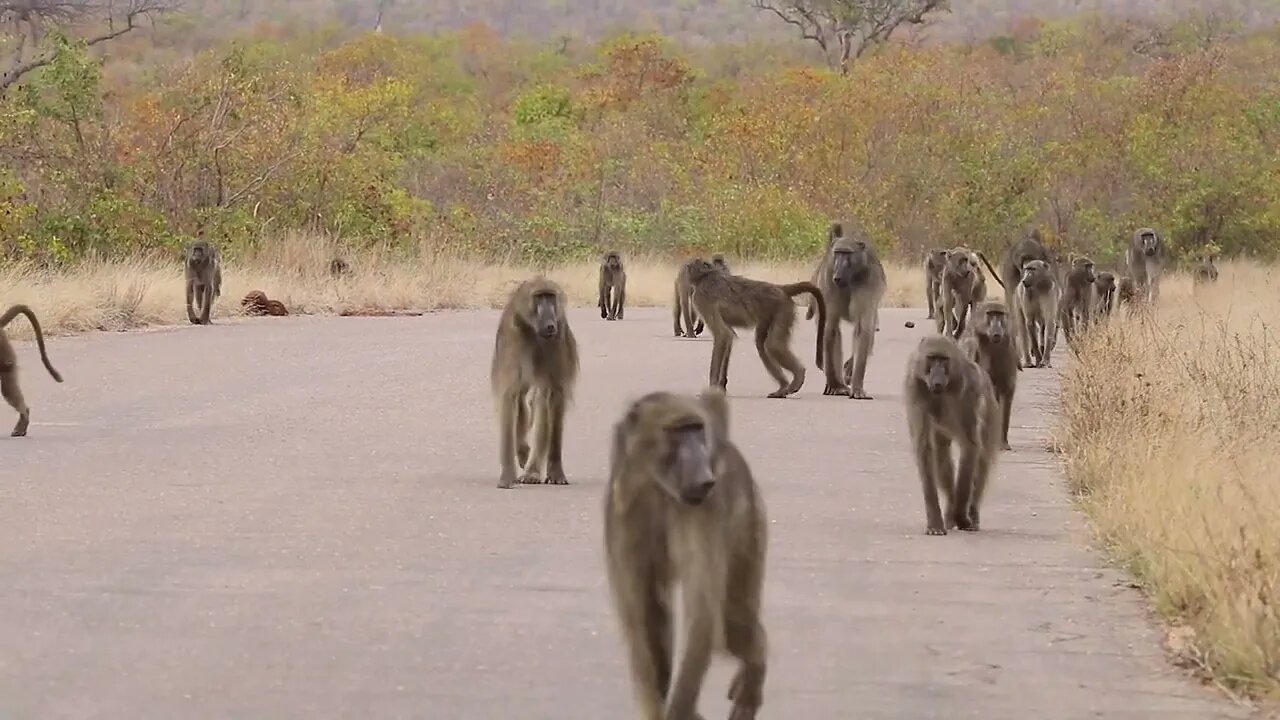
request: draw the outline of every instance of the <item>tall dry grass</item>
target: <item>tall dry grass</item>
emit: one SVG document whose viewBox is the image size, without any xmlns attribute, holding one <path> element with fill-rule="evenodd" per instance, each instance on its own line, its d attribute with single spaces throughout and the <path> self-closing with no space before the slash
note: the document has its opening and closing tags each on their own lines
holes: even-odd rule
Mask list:
<svg viewBox="0 0 1280 720">
<path fill-rule="evenodd" d="M 515 265 L 489 265 L 443 255 L 410 261 L 374 250 L 348 257 L 355 273 L 337 281 L 328 275 L 329 260 L 335 255 L 335 247 L 312 236 L 290 235 L 225 264 L 222 293 L 213 310 L 214 318 L 241 315 L 240 300 L 249 290 L 258 289 L 279 300 L 294 314 L 322 314 L 352 311 L 421 310 L 500 307 L 512 287 L 536 271 Z M 186 323 L 181 258 L 144 257 L 87 261 L 55 274 L 21 263 L 0 268 L 0 307 L 19 301 L 33 306 L 47 334 L 56 334 Z M 671 303 L 677 260 L 628 257 L 627 304 L 637 306 L 666 306 Z M 597 265 L 588 261 L 551 269 L 546 274 L 562 284 L 575 306 L 594 306 L 596 299 Z M 886 263 L 889 287 L 884 306 L 895 307 L 923 304 L 923 282 L 918 268 Z M 813 266 L 795 263 L 736 262 L 729 259 L 735 273 L 782 283 L 809 278 Z M 10 326 L 15 337 L 30 337 L 25 322 Z"/>
<path fill-rule="evenodd" d="M 1275 269 L 1240 263 L 1223 265 L 1218 284 L 1194 289 L 1185 277 L 1163 288 L 1158 307 L 1101 325 L 1082 342 L 1081 357 L 1064 372 L 1059 438 L 1068 474 L 1096 528 L 1114 555 L 1142 581 L 1159 610 L 1176 625 L 1170 646 L 1225 687 L 1251 695 L 1280 697 L 1280 321 L 1280 277 Z"/>
</svg>

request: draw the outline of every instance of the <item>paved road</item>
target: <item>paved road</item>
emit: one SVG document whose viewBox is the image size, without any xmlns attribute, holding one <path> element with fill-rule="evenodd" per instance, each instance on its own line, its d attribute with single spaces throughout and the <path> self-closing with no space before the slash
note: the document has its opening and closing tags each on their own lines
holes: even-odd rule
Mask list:
<svg viewBox="0 0 1280 720">
<path fill-rule="evenodd" d="M 28 342 L 19 349 L 35 421 L 28 439 L 0 438 L 0 718 L 428 718 L 444 720 L 593 720 L 635 717 L 626 670 L 603 576 L 600 520 L 608 431 L 627 399 L 656 388 L 696 391 L 705 381 L 710 341 L 672 339 L 667 311 L 632 309 L 622 323 L 605 323 L 587 309 L 571 315 L 583 352 L 578 401 L 569 414 L 565 457 L 571 485 L 497 491 L 496 437 L 486 379 L 496 312 L 371 319 L 299 318 L 230 321 L 214 326 L 54 339 L 49 350 L 66 383 L 54 385 Z M 1026 372 L 1015 407 L 1011 452 L 1002 456 L 979 534 L 927 538 L 900 402 L 903 361 L 924 327 L 922 310 L 886 310 L 867 381 L 874 403 L 823 397 L 815 370 L 798 397 L 765 400 L 772 386 L 747 341 L 739 343 L 730 376 L 734 432 L 762 484 L 772 524 L 764 619 L 772 641 L 764 718 L 899 720 L 1244 717 L 1241 711 L 1170 670 L 1135 593 L 1085 549 L 1084 530 L 1045 451 L 1053 371 Z M 730 664 L 715 664 L 701 706 L 709 720 L 726 716 Z M 811 361 L 812 328 L 805 324 L 795 343 Z"/>
</svg>

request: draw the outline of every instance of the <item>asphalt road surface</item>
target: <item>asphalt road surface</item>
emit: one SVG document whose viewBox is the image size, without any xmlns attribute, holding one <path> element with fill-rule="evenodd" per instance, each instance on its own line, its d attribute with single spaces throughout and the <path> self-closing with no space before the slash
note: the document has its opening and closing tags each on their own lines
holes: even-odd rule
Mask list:
<svg viewBox="0 0 1280 720">
<path fill-rule="evenodd" d="M 697 391 L 705 384 L 711 342 L 674 339 L 668 310 L 632 308 L 623 322 L 604 322 L 593 309 L 570 314 L 583 357 L 576 402 L 568 414 L 565 457 L 570 486 L 527 486 L 500 492 L 488 369 L 497 312 L 447 313 L 405 318 L 265 318 L 153 331 L 52 339 L 51 360 L 67 380 L 58 386 L 45 373 L 31 342 L 17 348 L 34 421 L 28 438 L 0 440 L 0 718 L 427 718 L 445 720 L 594 720 L 637 717 L 603 571 L 601 515 L 610 428 L 628 400 L 654 389 Z M 1047 447 L 1056 370 L 1023 372 L 1011 429 L 1012 452 L 1002 454 L 984 508 L 982 533 L 928 537 L 901 404 L 904 361 L 927 326 L 924 310 L 884 310 L 866 385 L 874 401 L 825 397 L 813 361 L 813 326 L 802 321 L 794 345 L 810 372 L 801 394 L 779 401 L 746 333 L 734 349 L 730 386 L 732 431 L 762 486 L 771 522 L 764 619 L 771 645 L 762 718 L 823 720 L 1243 718 L 1246 713 L 1173 670 L 1137 594 L 1089 549 L 1085 522 L 1072 508 Z M 700 701 L 707 720 L 726 717 L 731 662 L 715 662 Z"/>
</svg>

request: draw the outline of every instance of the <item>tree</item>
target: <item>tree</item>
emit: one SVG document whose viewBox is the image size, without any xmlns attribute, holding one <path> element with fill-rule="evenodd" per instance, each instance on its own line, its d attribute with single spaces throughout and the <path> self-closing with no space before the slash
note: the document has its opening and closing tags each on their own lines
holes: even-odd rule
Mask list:
<svg viewBox="0 0 1280 720">
<path fill-rule="evenodd" d="M 142 18 L 166 12 L 176 7 L 179 0 L 106 0 L 104 10 L 102 0 L 0 0 L 0 27 L 9 40 L 0 71 L 0 94 L 4 94 L 6 90 L 29 72 L 48 65 L 57 57 L 58 49 L 47 47 L 43 39 L 52 30 L 64 30 L 73 26 L 106 21 L 107 29 L 84 40 L 85 47 L 110 41 L 135 29 Z"/>
<path fill-rule="evenodd" d="M 850 61 L 859 57 L 871 47 L 888 41 L 897 28 L 904 24 L 923 25 L 928 14 L 937 10 L 949 10 L 949 0 L 752 0 L 752 5 L 757 9 L 771 12 L 784 21 L 798 28 L 802 38 L 815 42 L 821 49 L 829 68 L 847 74 Z"/>
</svg>

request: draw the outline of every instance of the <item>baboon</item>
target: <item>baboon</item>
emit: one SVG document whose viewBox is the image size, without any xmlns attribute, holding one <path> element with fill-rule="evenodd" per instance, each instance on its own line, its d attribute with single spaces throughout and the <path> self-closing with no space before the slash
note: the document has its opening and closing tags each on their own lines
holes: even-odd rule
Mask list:
<svg viewBox="0 0 1280 720">
<path fill-rule="evenodd" d="M 971 308 L 986 299 L 986 284 L 976 254 L 966 248 L 958 247 L 948 252 L 942 275 L 940 291 L 941 303 L 941 313 L 936 319 L 938 332 L 946 334 L 958 339 L 964 331 Z"/>
<path fill-rule="evenodd" d="M 795 321 L 793 297 L 803 292 L 811 293 L 817 305 L 820 328 L 826 325 L 826 305 L 818 287 L 809 281 L 780 285 L 728 274 L 715 268 L 710 262 L 696 258 L 688 266 L 689 279 L 693 287 L 692 300 L 695 310 L 705 321 L 714 338 L 710 366 L 710 385 L 727 389 L 729 360 L 735 335 L 734 328 L 755 328 L 755 342 L 758 353 L 766 369 L 779 386 L 778 390 L 769 394 L 769 398 L 782 398 L 795 393 L 802 387 L 805 377 L 805 368 L 789 347 Z M 818 333 L 815 354 L 820 362 L 823 350 L 822 334 Z M 784 372 L 784 367 L 794 378 L 789 383 Z"/>
<path fill-rule="evenodd" d="M 280 301 L 270 299 L 261 290 L 252 290 L 244 296 L 241 302 L 245 315 L 260 316 L 266 315 L 275 316 L 288 316 L 288 311 Z"/>
<path fill-rule="evenodd" d="M 349 263 L 340 257 L 335 257 L 330 261 L 329 271 L 332 277 L 350 276 L 351 270 Z"/>
<path fill-rule="evenodd" d="M 952 526 L 968 532 L 980 529 L 980 510 L 989 474 L 995 462 L 1000 438 L 1000 409 L 990 380 L 978 365 L 968 358 L 952 338 L 941 335 L 925 335 L 909 360 L 905 381 L 905 394 L 909 428 L 925 503 L 928 535 L 945 535 Z M 959 448 L 959 466 L 957 474 L 951 452 L 953 442 Z M 938 491 L 948 500 L 945 519 L 939 507 Z"/>
<path fill-rule="evenodd" d="M 824 395 L 846 395 L 852 399 L 873 400 L 864 388 L 867 361 L 873 350 L 880 303 L 886 290 L 886 276 L 882 265 L 868 239 L 860 234 L 846 237 L 841 223 L 834 223 L 829 230 L 828 249 L 814 273 L 814 283 L 820 290 L 827 309 L 826 318 L 820 318 L 816 329 L 820 339 L 817 366 L 825 371 Z M 842 363 L 843 345 L 840 326 L 843 320 L 852 324 L 853 350 L 847 362 Z"/>
<path fill-rule="evenodd" d="M 1216 282 L 1218 278 L 1218 271 L 1215 264 L 1215 255 L 1211 254 L 1205 254 L 1196 264 L 1193 269 L 1193 283 L 1197 285 Z"/>
<path fill-rule="evenodd" d="M 1122 305 L 1132 303 L 1137 300 L 1137 286 L 1133 279 L 1127 276 L 1122 276 L 1119 280 L 1117 288 L 1117 304 Z"/>
<path fill-rule="evenodd" d="M 564 419 L 579 369 L 578 347 L 566 316 L 566 296 L 562 288 L 551 280 L 539 276 L 523 282 L 512 291 L 499 320 L 491 368 L 491 387 L 498 409 L 501 472 L 498 487 L 507 490 L 515 485 L 517 464 L 522 468 L 521 483 L 534 484 L 568 484 L 562 462 Z M 531 429 L 537 427 L 532 453 L 527 439 Z"/>
<path fill-rule="evenodd" d="M 1052 267 L 1045 260 L 1031 260 L 1025 264 L 1021 280 L 1016 286 L 1014 312 L 1019 351 L 1021 356 L 1020 367 L 1036 367 L 1040 368 L 1051 367 L 1051 353 L 1056 344 L 1058 309 L 1058 295 Z"/>
<path fill-rule="evenodd" d="M 942 273 L 949 251 L 945 249 L 933 249 L 926 252 L 923 265 L 926 284 L 926 295 L 928 311 L 927 319 L 934 319 L 937 309 L 940 304 L 939 294 L 941 289 Z"/>
<path fill-rule="evenodd" d="M 1160 280 L 1165 253 L 1161 238 L 1154 229 L 1144 227 L 1135 232 L 1126 251 L 1126 260 L 1129 274 L 1133 279 L 1138 291 L 1144 296 L 1143 300 L 1154 303 L 1158 300 Z"/>
<path fill-rule="evenodd" d="M 1002 257 L 1000 271 L 996 271 L 982 254 L 978 255 L 991 273 L 996 281 L 1003 288 L 1006 307 L 1015 308 L 1015 292 L 1022 278 L 1024 265 L 1031 260 L 1040 260 L 1051 266 L 1053 261 L 1044 245 L 1039 230 L 1033 228 L 1029 233 L 1009 246 Z"/>
<path fill-rule="evenodd" d="M 186 308 L 189 321 L 193 324 L 211 324 L 210 315 L 212 304 L 220 295 L 222 276 L 220 257 L 216 248 L 206 241 L 198 240 L 187 249 L 185 262 Z M 193 297 L 200 309 L 198 318 L 193 309 Z"/>
<path fill-rule="evenodd" d="M 968 356 L 984 370 L 991 382 L 995 397 L 1001 408 L 1001 445 L 1004 450 L 1010 450 L 1008 431 L 1018 372 L 1020 368 L 1018 354 L 1007 307 L 999 300 L 987 300 L 975 307 L 972 324 L 961 342 L 961 346 Z"/>
<path fill-rule="evenodd" d="M 1059 304 L 1060 322 L 1065 337 L 1068 343 L 1073 342 L 1077 326 L 1086 327 L 1091 315 L 1091 303 L 1094 291 L 1093 286 L 1096 279 L 1093 261 L 1086 256 L 1074 256 L 1070 262 L 1070 268 L 1064 275 Z"/>
<path fill-rule="evenodd" d="M 603 256 L 599 270 L 599 293 L 598 304 L 602 318 L 610 321 L 623 319 L 625 298 L 626 275 L 620 253 L 616 251 L 609 251 Z"/>
<path fill-rule="evenodd" d="M 1092 289 L 1092 301 L 1093 313 L 1095 317 L 1101 317 L 1110 316 L 1114 310 L 1116 298 L 1116 276 L 1112 272 L 1104 271 L 1096 274 Z"/>
<path fill-rule="evenodd" d="M 30 420 L 30 408 L 26 403 L 19 384 L 17 360 L 16 352 L 3 329 L 19 314 L 24 315 L 30 323 L 33 329 L 43 364 L 56 382 L 63 383 L 63 378 L 51 364 L 47 354 L 41 326 L 35 314 L 25 304 L 15 304 L 8 308 L 0 317 L 0 394 L 19 415 L 18 420 L 11 433 L 12 438 L 26 436 Z"/>
<path fill-rule="evenodd" d="M 694 261 L 690 260 L 681 265 L 676 277 L 674 290 L 673 313 L 674 333 L 676 337 L 687 337 L 692 338 L 701 334 L 704 329 L 704 323 L 701 317 L 695 312 L 691 298 L 693 287 L 689 280 L 688 273 L 689 265 Z M 711 264 L 725 273 L 730 273 L 729 268 L 721 253 L 712 254 Z M 681 323 L 683 318 L 684 325 L 682 329 Z"/>
<path fill-rule="evenodd" d="M 762 704 L 768 641 L 761 620 L 762 588 L 767 548 L 767 523 L 764 502 L 747 462 L 729 437 L 727 401 L 722 391 L 713 387 L 697 398 L 658 391 L 635 400 L 614 428 L 604 518 L 607 572 L 613 603 L 626 644 L 634 693 L 645 720 L 697 720 L 696 703 L 714 652 L 722 649 L 740 662 L 727 694 L 733 704 L 729 720 L 753 720 Z M 675 664 L 673 601 L 676 582 L 681 586 L 685 632 L 679 674 L 673 679 Z"/>
</svg>

